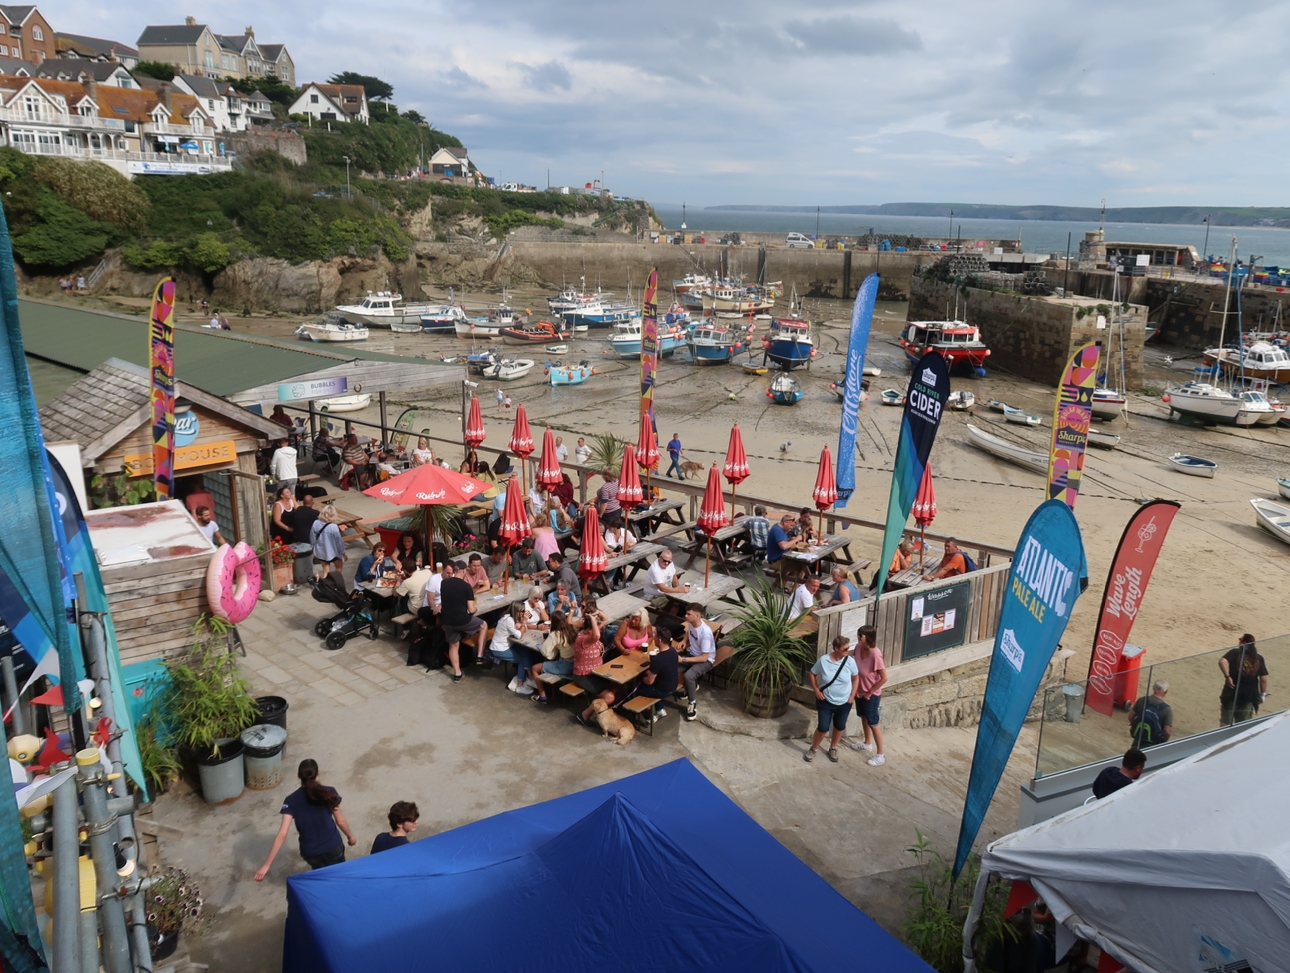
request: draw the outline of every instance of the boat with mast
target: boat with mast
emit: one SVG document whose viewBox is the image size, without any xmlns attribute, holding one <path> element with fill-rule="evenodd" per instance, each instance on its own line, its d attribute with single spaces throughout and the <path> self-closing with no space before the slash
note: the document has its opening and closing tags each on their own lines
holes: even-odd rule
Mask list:
<svg viewBox="0 0 1290 973">
<path fill-rule="evenodd" d="M 1112 303 L 1115 308 L 1117 326 L 1105 351 L 1105 367 L 1094 390 L 1091 406 L 1091 414 L 1093 418 L 1111 421 L 1122 415 L 1127 416 L 1127 403 L 1125 369 L 1124 324 L 1121 305 L 1118 262 L 1113 267 L 1113 298 Z M 1118 350 L 1118 362 L 1112 366 Z M 1118 340 L 1118 349 L 1114 346 Z"/>
</svg>

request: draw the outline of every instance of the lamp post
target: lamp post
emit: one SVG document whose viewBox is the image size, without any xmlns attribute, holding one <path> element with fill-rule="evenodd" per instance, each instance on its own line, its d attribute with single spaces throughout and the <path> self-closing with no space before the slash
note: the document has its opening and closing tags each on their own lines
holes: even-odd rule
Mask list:
<svg viewBox="0 0 1290 973">
<path fill-rule="evenodd" d="M 953 222 L 954 212 L 951 208 L 949 216 L 949 227 L 948 232 L 947 243 L 952 239 L 953 235 Z"/>
<path fill-rule="evenodd" d="M 349 156 L 342 156 L 346 165 L 346 198 L 352 198 L 350 187 L 350 172 L 349 172 L 351 160 Z"/>
<path fill-rule="evenodd" d="M 683 218 L 680 229 L 684 231 L 687 227 L 686 222 L 686 205 L 683 201 Z"/>
<path fill-rule="evenodd" d="M 1205 225 L 1205 240 L 1202 252 L 1202 258 L 1208 262 L 1208 254 L 1207 250 L 1208 238 L 1210 227 L 1210 214 L 1208 214 L 1204 217 L 1203 221 Z"/>
</svg>

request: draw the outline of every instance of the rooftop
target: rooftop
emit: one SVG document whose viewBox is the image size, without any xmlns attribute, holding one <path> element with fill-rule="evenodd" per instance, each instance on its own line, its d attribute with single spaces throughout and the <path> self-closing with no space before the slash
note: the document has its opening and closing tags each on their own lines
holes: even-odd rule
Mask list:
<svg viewBox="0 0 1290 973">
<path fill-rule="evenodd" d="M 71 42 L 72 47 L 107 55 L 138 57 L 137 49 L 114 40 L 87 36 L 83 35 L 58 32 L 55 39 Z"/>
<path fill-rule="evenodd" d="M 149 45 L 194 44 L 206 29 L 206 25 L 196 24 L 181 24 L 179 25 L 150 25 L 146 27 L 136 42 L 140 46 Z"/>
</svg>

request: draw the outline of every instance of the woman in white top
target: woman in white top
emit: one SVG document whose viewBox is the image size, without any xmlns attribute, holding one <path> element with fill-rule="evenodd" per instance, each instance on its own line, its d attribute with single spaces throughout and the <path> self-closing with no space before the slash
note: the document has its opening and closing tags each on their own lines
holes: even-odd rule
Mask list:
<svg viewBox="0 0 1290 973">
<path fill-rule="evenodd" d="M 498 621 L 487 655 L 492 662 L 510 662 L 516 665 L 516 675 L 507 686 L 511 691 L 524 695 L 530 695 L 534 691 L 532 682 L 527 676 L 531 665 L 540 659 L 540 655 L 524 646 L 513 644 L 511 640 L 521 638 L 530 627 L 526 619 L 526 603 L 512 604 L 509 612 Z"/>
<path fill-rule="evenodd" d="M 619 554 L 628 552 L 638 541 L 620 518 L 614 517 L 607 526 L 604 533 L 604 544 L 607 556 L 612 558 Z M 613 588 L 618 588 L 618 578 L 622 570 L 617 568 L 607 573 L 605 581 Z"/>
<path fill-rule="evenodd" d="M 416 448 L 411 452 L 412 466 L 418 466 L 436 463 L 433 451 L 429 446 L 426 437 L 419 437 Z"/>
<path fill-rule="evenodd" d="M 541 588 L 535 586 L 530 590 L 528 598 L 522 605 L 525 623 L 530 627 L 546 629 L 549 622 L 549 617 Z"/>
</svg>

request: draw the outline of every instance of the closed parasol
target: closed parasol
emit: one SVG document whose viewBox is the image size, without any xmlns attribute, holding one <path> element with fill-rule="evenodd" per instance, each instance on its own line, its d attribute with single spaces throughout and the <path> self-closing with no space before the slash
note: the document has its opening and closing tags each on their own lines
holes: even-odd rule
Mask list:
<svg viewBox="0 0 1290 973">
<path fill-rule="evenodd" d="M 598 516 L 594 505 L 587 504 L 578 561 L 578 574 L 582 579 L 591 580 L 603 574 L 607 567 L 607 556 Z"/>
<path fill-rule="evenodd" d="M 727 481 L 732 485 L 731 519 L 734 520 L 735 508 L 735 494 L 737 485 L 749 476 L 750 472 L 740 430 L 736 422 L 731 429 L 727 454 L 722 472 Z"/>
<path fill-rule="evenodd" d="M 476 448 L 486 439 L 486 431 L 482 417 L 481 407 L 478 398 L 472 395 L 467 417 L 465 422 L 463 435 L 466 445 L 472 449 Z"/>
<path fill-rule="evenodd" d="M 503 584 L 504 592 L 508 591 L 509 579 L 509 559 L 510 549 L 519 544 L 521 540 L 532 533 L 526 508 L 524 502 L 522 487 L 518 486 L 514 476 L 508 482 L 506 495 L 498 532 L 498 537 L 507 548 L 507 566 L 504 571 Z"/>
<path fill-rule="evenodd" d="M 624 446 L 623 460 L 619 476 L 617 497 L 621 506 L 626 510 L 643 500 L 644 492 L 641 484 L 637 467 L 637 457 L 634 447 L 629 443 Z"/>
<path fill-rule="evenodd" d="M 926 466 L 913 504 L 911 509 L 916 522 L 920 527 L 920 573 L 923 569 L 925 550 L 925 528 L 933 522 L 937 512 L 937 507 L 932 476 L 932 468 L 930 462 Z"/>
<path fill-rule="evenodd" d="M 645 412 L 641 417 L 638 438 L 635 448 L 636 459 L 639 465 L 648 471 L 656 469 L 660 458 L 660 453 L 658 447 L 651 414 Z"/>
<path fill-rule="evenodd" d="M 542 451 L 536 474 L 536 481 L 538 485 L 554 489 L 562 484 L 563 475 L 559 460 L 556 454 L 555 440 L 551 429 L 547 428 L 543 434 Z"/>
<path fill-rule="evenodd" d="M 725 512 L 719 472 L 714 462 L 710 468 L 707 482 L 699 514 L 696 521 L 698 528 L 702 530 L 707 537 L 707 556 L 705 560 L 705 587 L 707 586 L 710 573 L 711 537 L 714 532 L 727 525 L 730 521 Z"/>
<path fill-rule="evenodd" d="M 822 451 L 819 462 L 817 478 L 813 492 L 813 501 L 820 513 L 819 533 L 823 537 L 822 520 L 823 511 L 834 504 L 838 497 L 830 450 L 825 446 Z"/>
<path fill-rule="evenodd" d="M 527 491 L 526 466 L 526 460 L 533 453 L 535 446 L 531 433 L 525 407 L 522 403 L 516 406 L 516 413 L 511 437 L 508 443 L 508 448 L 519 458 L 522 486 Z"/>
</svg>

